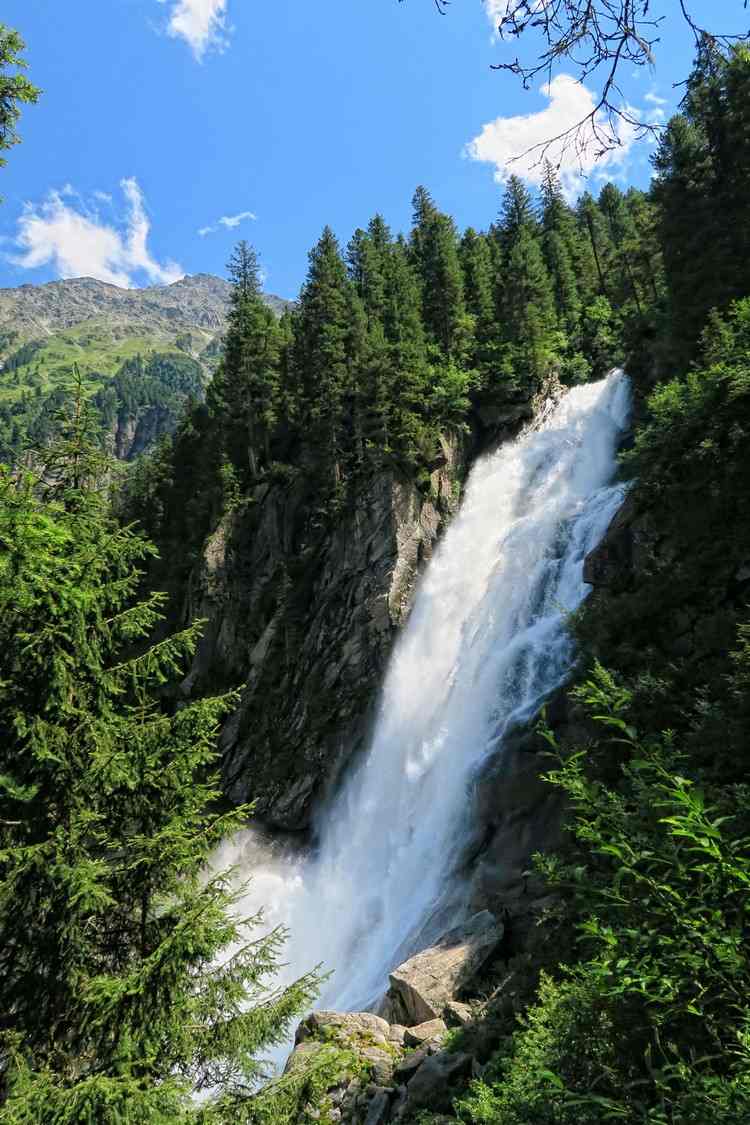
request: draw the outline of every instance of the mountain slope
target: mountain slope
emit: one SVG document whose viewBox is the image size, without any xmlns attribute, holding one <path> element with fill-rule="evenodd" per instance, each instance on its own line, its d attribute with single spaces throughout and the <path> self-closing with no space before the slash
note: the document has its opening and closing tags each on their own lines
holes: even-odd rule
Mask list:
<svg viewBox="0 0 750 1125">
<path fill-rule="evenodd" d="M 125 458 L 135 455 L 173 425 L 186 394 L 200 396 L 215 367 L 226 323 L 231 285 L 223 279 L 200 273 L 167 286 L 128 290 L 87 277 L 0 290 L 0 458 L 14 460 L 26 445 L 45 441 L 76 364 L 110 431 L 115 452 Z M 279 313 L 288 303 L 270 295 L 267 302 Z M 123 379 L 128 387 L 127 403 L 122 396 Z"/>
</svg>

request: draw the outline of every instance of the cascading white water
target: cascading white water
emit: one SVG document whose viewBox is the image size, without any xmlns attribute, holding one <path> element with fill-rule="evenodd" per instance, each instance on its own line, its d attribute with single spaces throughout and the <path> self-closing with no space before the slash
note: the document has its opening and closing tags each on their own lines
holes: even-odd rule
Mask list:
<svg viewBox="0 0 750 1125">
<path fill-rule="evenodd" d="M 386 988 L 388 971 L 426 942 L 431 919 L 444 929 L 462 909 L 461 892 L 450 874 L 471 830 L 467 789 L 483 760 L 496 750 L 507 726 L 532 713 L 542 697 L 565 680 L 573 655 L 564 617 L 584 599 L 583 558 L 600 540 L 622 498 L 622 488 L 612 485 L 619 439 L 629 413 L 629 383 L 620 371 L 601 382 L 572 389 L 538 426 L 478 462 L 470 474 L 463 503 L 420 582 L 411 616 L 391 658 L 370 748 L 320 819 L 319 845 L 313 854 L 295 861 L 273 856 L 252 830 L 226 845 L 217 863 L 239 862 L 253 877 L 247 912 L 263 907 L 267 923 L 287 925 L 290 933 L 284 976 L 290 980 L 320 963 L 333 972 L 319 1006 L 350 1011 L 370 1006 Z"/>
</svg>

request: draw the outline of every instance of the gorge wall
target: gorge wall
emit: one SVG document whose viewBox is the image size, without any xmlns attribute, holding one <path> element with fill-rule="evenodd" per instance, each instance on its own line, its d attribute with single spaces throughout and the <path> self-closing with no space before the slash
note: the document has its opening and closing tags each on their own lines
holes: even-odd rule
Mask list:
<svg viewBox="0 0 750 1125">
<path fill-rule="evenodd" d="M 444 434 L 426 486 L 386 468 L 371 475 L 332 527 L 316 528 L 304 481 L 266 483 L 256 488 L 249 501 L 225 515 L 207 540 L 189 579 L 181 619 L 205 618 L 204 636 L 182 689 L 184 695 L 241 687 L 241 702 L 224 727 L 221 743 L 225 790 L 234 802 L 255 801 L 256 817 L 274 829 L 297 831 L 308 828 L 316 804 L 335 783 L 341 767 L 361 749 L 372 720 L 372 711 L 394 640 L 408 616 L 418 576 L 459 504 L 465 475 L 479 452 L 511 438 L 547 403 L 558 400 L 564 388 L 552 377 L 533 395 L 485 411 L 464 434 Z"/>
</svg>

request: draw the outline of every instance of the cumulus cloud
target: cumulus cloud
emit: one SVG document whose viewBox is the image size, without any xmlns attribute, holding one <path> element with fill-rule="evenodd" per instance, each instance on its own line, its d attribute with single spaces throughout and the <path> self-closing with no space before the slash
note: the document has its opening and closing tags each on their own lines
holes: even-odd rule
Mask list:
<svg viewBox="0 0 750 1125">
<path fill-rule="evenodd" d="M 202 227 L 198 231 L 199 236 L 204 237 L 210 234 L 218 231 L 221 226 L 227 229 L 235 229 L 244 221 L 257 219 L 256 214 L 251 211 L 247 210 L 231 216 L 223 216 L 218 219 L 215 224 Z"/>
<path fill-rule="evenodd" d="M 173 0 L 167 31 L 172 37 L 181 38 L 188 44 L 197 60 L 201 61 L 208 50 L 213 49 L 222 50 L 228 43 L 227 10 L 227 0 Z"/>
<path fill-rule="evenodd" d="M 537 187 L 542 182 L 544 158 L 558 168 L 563 189 L 570 200 L 580 192 L 587 175 L 593 172 L 610 175 L 627 161 L 631 149 L 637 138 L 636 127 L 620 119 L 614 133 L 602 116 L 597 117 L 597 132 L 590 121 L 585 123 L 573 139 L 567 132 L 592 113 L 596 104 L 595 94 L 571 75 L 559 74 L 539 90 L 550 103 L 538 113 L 498 118 L 484 126 L 480 134 L 468 143 L 465 152 L 471 159 L 495 165 L 495 180 L 503 184 L 514 173 Z M 602 134 L 614 142 L 614 147 L 602 153 Z M 561 138 L 551 141 L 544 153 L 541 148 L 553 138 Z"/>
<path fill-rule="evenodd" d="M 105 221 L 95 208 L 91 209 L 69 185 L 60 190 L 51 190 L 41 204 L 27 203 L 19 219 L 15 242 L 18 252 L 9 259 L 15 264 L 30 269 L 51 265 L 60 278 L 87 276 L 123 287 L 134 287 L 141 281 L 168 285 L 184 276 L 184 271 L 176 262 L 168 261 L 162 264 L 155 260 L 148 247 L 150 225 L 142 192 L 135 178 L 124 178 L 120 184 L 125 200 L 125 209 L 121 218 L 113 223 Z M 103 202 L 104 193 L 94 193 Z"/>
</svg>

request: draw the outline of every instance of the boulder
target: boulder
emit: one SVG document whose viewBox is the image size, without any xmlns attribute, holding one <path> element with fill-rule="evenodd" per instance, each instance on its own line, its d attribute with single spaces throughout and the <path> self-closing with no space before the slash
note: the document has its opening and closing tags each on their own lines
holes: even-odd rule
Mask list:
<svg viewBox="0 0 750 1125">
<path fill-rule="evenodd" d="M 447 933 L 437 945 L 419 953 L 393 971 L 389 979 L 390 985 L 387 998 L 389 1011 L 394 1020 L 412 1027 L 441 1017 L 446 1004 L 460 993 L 482 967 L 500 944 L 504 931 L 503 925 L 489 911 L 482 911 L 471 918 L 463 925 Z"/>
<path fill-rule="evenodd" d="M 284 1075 L 299 1073 L 307 1068 L 321 1051 L 325 1049 L 325 1044 L 315 1041 L 310 1041 L 298 1045 L 289 1056 L 284 1067 Z"/>
<path fill-rule="evenodd" d="M 472 1072 L 472 1057 L 467 1054 L 442 1051 L 425 1059 L 407 1085 L 407 1110 L 412 1111 L 423 1109 L 441 1112 L 451 1108 L 455 1085 L 461 1080 L 468 1078 Z"/>
<path fill-rule="evenodd" d="M 394 1082 L 399 1084 L 408 1083 L 411 1078 L 424 1061 L 430 1055 L 430 1048 L 426 1045 L 405 1055 L 405 1057 L 398 1062 L 394 1070 Z"/>
<path fill-rule="evenodd" d="M 390 1112 L 391 1091 L 384 1089 L 380 1089 L 375 1095 L 369 1105 L 368 1111 L 365 1120 L 364 1125 L 384 1125 L 389 1120 Z"/>
<path fill-rule="evenodd" d="M 386 1020 L 367 1012 L 342 1013 L 331 1011 L 317 1011 L 310 1014 L 298 1027 L 294 1042 L 298 1044 L 311 1037 L 316 1038 L 333 1034 L 337 1039 L 355 1040 L 385 1044 L 389 1039 L 392 1030 Z"/>
<path fill-rule="evenodd" d="M 447 1027 L 445 1023 L 442 1019 L 433 1019 L 419 1025 L 406 1029 L 405 1036 L 405 1045 L 412 1047 L 418 1047 L 425 1043 L 444 1037 L 447 1032 Z"/>
<path fill-rule="evenodd" d="M 392 1081 L 395 1067 L 395 1059 L 393 1054 L 384 1047 L 371 1046 L 369 1047 L 359 1047 L 357 1051 L 358 1057 L 367 1065 L 373 1081 L 380 1086 L 386 1086 Z"/>
<path fill-rule="evenodd" d="M 471 1007 L 458 1001 L 452 1000 L 446 1004 L 444 1012 L 444 1018 L 449 1025 L 456 1026 L 465 1026 L 471 1022 L 474 1017 Z"/>
</svg>

